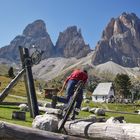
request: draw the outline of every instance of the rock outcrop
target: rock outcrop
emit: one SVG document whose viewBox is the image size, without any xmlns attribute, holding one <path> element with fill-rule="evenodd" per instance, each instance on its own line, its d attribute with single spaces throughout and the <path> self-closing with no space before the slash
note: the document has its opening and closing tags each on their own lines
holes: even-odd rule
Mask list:
<svg viewBox="0 0 140 140">
<path fill-rule="evenodd" d="M 116 63 L 126 67 L 131 67 L 140 66 L 140 19 L 133 13 L 129 14 L 127 13 L 123 13 L 122 15 L 115 19 L 113 17 L 103 32 L 101 40 L 97 43 L 95 50 L 95 52 L 92 58 L 92 61 L 94 65 L 96 65 L 110 61 L 110 60 Z"/>
<path fill-rule="evenodd" d="M 80 58 L 85 56 L 90 52 L 90 48 L 89 45 L 86 45 L 80 31 L 81 30 L 77 31 L 77 27 L 75 26 L 67 28 L 62 34 L 61 32 L 57 41 L 56 46 L 54 46 L 48 33 L 46 29 L 46 26 L 43 20 L 37 20 L 32 23 L 28 25 L 27 26 L 23 31 L 22 35 L 19 35 L 14 38 L 10 43 L 10 44 L 1 48 L 0 49 L 0 58 L 5 60 L 9 60 L 13 62 L 17 62 L 20 60 L 19 57 L 19 48 L 17 47 L 21 46 L 26 47 L 30 49 L 33 45 L 38 49 L 43 51 L 44 52 L 42 58 L 43 59 L 49 58 L 52 57 L 58 57 L 58 56 L 67 58 L 72 57 Z"/>
<path fill-rule="evenodd" d="M 40 49 L 44 51 L 43 57 L 41 58 L 48 58 L 54 55 L 54 46 L 52 42 L 48 33 L 47 32 L 46 27 L 44 21 L 40 20 L 37 20 L 32 23 L 28 25 L 27 26 L 23 31 L 23 34 L 21 35 L 16 36 L 10 43 L 10 44 L 1 48 L 0 49 L 0 58 L 4 58 L 11 61 L 16 62 L 20 61 L 19 60 L 19 51 L 18 47 L 21 46 L 29 48 L 31 48 L 33 44 L 34 45 L 37 47 L 39 46 L 39 50 Z"/>
<path fill-rule="evenodd" d="M 68 27 L 64 32 L 60 32 L 58 39 L 56 43 L 56 51 L 58 55 L 58 56 L 62 56 L 67 58 L 69 57 L 73 57 L 80 58 L 85 56 L 91 51 L 89 45 L 86 45 L 82 36 L 80 28 L 78 31 L 76 26 L 71 26 L 73 27 Z"/>
</svg>

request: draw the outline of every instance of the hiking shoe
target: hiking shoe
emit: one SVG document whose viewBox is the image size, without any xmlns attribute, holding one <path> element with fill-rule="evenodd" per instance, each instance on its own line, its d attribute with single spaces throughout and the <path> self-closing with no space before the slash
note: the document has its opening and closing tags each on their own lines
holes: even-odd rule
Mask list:
<svg viewBox="0 0 140 140">
<path fill-rule="evenodd" d="M 73 114 L 70 119 L 73 120 L 75 120 L 75 116 L 77 115 Z"/>
<path fill-rule="evenodd" d="M 78 116 L 79 114 L 80 109 L 76 108 L 75 108 L 72 114 L 71 119 L 71 120 L 75 120 L 77 114 Z"/>
<path fill-rule="evenodd" d="M 52 97 L 51 107 L 54 108 L 56 108 L 57 101 L 57 97 L 58 96 L 54 95 Z"/>
</svg>

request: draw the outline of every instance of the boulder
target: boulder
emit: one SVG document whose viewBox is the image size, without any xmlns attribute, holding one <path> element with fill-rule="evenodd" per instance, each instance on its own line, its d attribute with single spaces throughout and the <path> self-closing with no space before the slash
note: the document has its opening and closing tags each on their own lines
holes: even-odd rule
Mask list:
<svg viewBox="0 0 140 140">
<path fill-rule="evenodd" d="M 27 105 L 25 104 L 21 104 L 19 105 L 20 111 L 29 111 L 29 109 Z"/>
<path fill-rule="evenodd" d="M 140 114 L 140 110 L 137 110 L 137 113 Z"/>
<path fill-rule="evenodd" d="M 41 115 L 35 116 L 37 117 L 33 120 L 32 125 L 32 127 L 35 128 L 39 129 L 53 132 L 57 132 L 58 128 L 58 124 L 59 120 L 57 116 L 53 114 L 49 114 L 45 113 L 47 114 Z"/>
<path fill-rule="evenodd" d="M 89 111 L 89 107 L 84 107 L 80 110 L 88 112 Z"/>
<path fill-rule="evenodd" d="M 39 110 L 42 111 L 46 112 L 46 114 L 53 114 L 58 115 L 58 116 L 62 114 L 62 110 L 58 109 L 50 108 L 44 107 L 40 107 L 39 105 Z"/>
<path fill-rule="evenodd" d="M 62 110 L 58 109 L 50 108 L 46 108 L 46 113 L 49 114 L 61 115 L 62 114 Z"/>
<path fill-rule="evenodd" d="M 105 122 L 110 124 L 111 123 L 127 123 L 124 121 L 124 117 L 111 117 Z"/>
<path fill-rule="evenodd" d="M 96 108 L 95 110 L 95 114 L 99 116 L 105 116 L 105 110 L 101 108 Z"/>
<path fill-rule="evenodd" d="M 96 119 L 96 115 L 95 114 L 91 114 L 91 116 L 90 114 L 88 118 L 95 119 Z"/>
<path fill-rule="evenodd" d="M 87 104 L 91 101 L 89 99 L 85 99 L 84 102 L 85 103 Z"/>
<path fill-rule="evenodd" d="M 60 110 L 64 109 L 64 104 L 60 104 L 60 103 L 56 105 L 57 110 L 58 109 L 62 109 Z"/>
<path fill-rule="evenodd" d="M 110 117 L 110 118 L 105 122 L 110 124 L 111 123 L 120 123 L 119 120 L 115 119 L 114 117 Z"/>
<path fill-rule="evenodd" d="M 49 107 L 50 108 L 51 107 L 51 103 L 50 102 L 46 102 L 43 106 L 45 107 Z"/>
<path fill-rule="evenodd" d="M 96 108 L 90 108 L 89 111 L 91 113 L 95 113 Z"/>
</svg>

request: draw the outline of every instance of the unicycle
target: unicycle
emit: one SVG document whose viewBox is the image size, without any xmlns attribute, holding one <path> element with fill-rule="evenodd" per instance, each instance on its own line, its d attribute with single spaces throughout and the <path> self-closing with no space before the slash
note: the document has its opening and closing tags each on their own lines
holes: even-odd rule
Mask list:
<svg viewBox="0 0 140 140">
<path fill-rule="evenodd" d="M 83 81 L 79 81 L 77 85 L 73 95 L 71 99 L 68 107 L 65 113 L 64 112 L 64 117 L 63 118 L 59 123 L 58 128 L 58 132 L 60 132 L 64 127 L 65 123 L 67 120 L 70 114 L 72 113 L 73 109 L 74 106 L 79 93 L 81 89 L 81 87 L 82 89 L 84 84 Z"/>
</svg>

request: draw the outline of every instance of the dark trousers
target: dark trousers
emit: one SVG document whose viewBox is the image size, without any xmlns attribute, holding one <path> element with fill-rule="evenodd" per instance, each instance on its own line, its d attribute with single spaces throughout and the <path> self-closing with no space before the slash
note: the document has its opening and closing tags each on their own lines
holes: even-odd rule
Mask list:
<svg viewBox="0 0 140 140">
<path fill-rule="evenodd" d="M 66 97 L 58 97 L 58 101 L 66 104 L 67 105 L 68 105 L 70 100 L 74 93 L 75 85 L 79 82 L 76 80 L 69 80 L 67 84 L 66 93 Z M 83 97 L 83 91 L 81 88 L 79 95 L 78 93 L 78 97 L 76 101 L 76 106 L 74 107 L 80 109 L 82 103 Z"/>
</svg>

